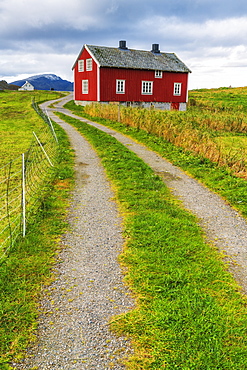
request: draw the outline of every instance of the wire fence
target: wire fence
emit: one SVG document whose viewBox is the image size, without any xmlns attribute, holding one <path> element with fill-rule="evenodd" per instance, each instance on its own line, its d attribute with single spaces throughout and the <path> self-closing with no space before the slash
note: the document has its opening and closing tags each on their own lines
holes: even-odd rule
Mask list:
<svg viewBox="0 0 247 370">
<path fill-rule="evenodd" d="M 45 188 L 53 178 L 54 170 L 58 155 L 58 141 L 52 123 L 49 118 L 38 106 L 34 101 L 32 106 L 43 119 L 45 124 L 42 132 L 37 133 L 33 132 L 33 139 L 27 151 L 0 168 L 0 262 L 7 256 L 9 251 L 19 237 L 26 235 L 27 225 L 35 216 L 43 198 Z"/>
</svg>

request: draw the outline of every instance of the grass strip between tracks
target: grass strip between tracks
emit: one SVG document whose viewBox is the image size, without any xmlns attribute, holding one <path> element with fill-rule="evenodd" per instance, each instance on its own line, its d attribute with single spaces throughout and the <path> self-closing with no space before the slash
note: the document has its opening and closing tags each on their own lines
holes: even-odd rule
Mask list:
<svg viewBox="0 0 247 370">
<path fill-rule="evenodd" d="M 127 362 L 128 369 L 189 369 L 213 369 L 231 370 L 247 368 L 247 319 L 246 298 L 241 295 L 235 282 L 227 271 L 220 255 L 214 247 L 206 244 L 201 230 L 198 226 L 195 217 L 180 207 L 180 203 L 172 196 L 163 182 L 142 160 L 109 135 L 78 120 L 59 114 L 62 119 L 76 127 L 90 142 L 96 150 L 114 186 L 124 219 L 124 234 L 127 242 L 119 261 L 128 268 L 125 277 L 136 299 L 136 308 L 126 314 L 113 318 L 111 326 L 116 332 L 130 337 L 136 352 Z"/>
</svg>

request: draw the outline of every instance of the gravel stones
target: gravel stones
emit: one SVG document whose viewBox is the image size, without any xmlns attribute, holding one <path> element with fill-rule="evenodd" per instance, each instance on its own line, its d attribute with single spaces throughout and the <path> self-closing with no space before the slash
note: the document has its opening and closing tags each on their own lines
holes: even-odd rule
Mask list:
<svg viewBox="0 0 247 370">
<path fill-rule="evenodd" d="M 27 357 L 19 364 L 14 364 L 16 369 L 31 369 L 36 368 L 40 370 L 51 369 L 79 370 L 86 369 L 124 369 L 123 361 L 132 351 L 129 343 L 125 338 L 117 337 L 109 330 L 109 320 L 115 315 L 125 312 L 133 307 L 133 302 L 127 289 L 123 283 L 123 276 L 117 259 L 123 245 L 121 222 L 116 205 L 112 199 L 114 195 L 98 158 L 94 151 L 85 139 L 73 128 L 55 117 L 67 132 L 76 155 L 76 184 L 69 211 L 69 221 L 71 229 L 62 237 L 62 248 L 55 271 L 56 278 L 53 284 L 44 292 L 44 296 L 41 302 L 37 345 L 28 350 Z"/>
</svg>

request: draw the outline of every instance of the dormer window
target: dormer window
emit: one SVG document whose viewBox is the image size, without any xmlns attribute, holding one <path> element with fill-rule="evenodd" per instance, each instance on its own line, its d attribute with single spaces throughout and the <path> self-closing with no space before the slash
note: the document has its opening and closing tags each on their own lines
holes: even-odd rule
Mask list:
<svg viewBox="0 0 247 370">
<path fill-rule="evenodd" d="M 162 71 L 156 70 L 155 73 L 155 78 L 162 78 L 162 74 L 163 76 Z"/>
</svg>

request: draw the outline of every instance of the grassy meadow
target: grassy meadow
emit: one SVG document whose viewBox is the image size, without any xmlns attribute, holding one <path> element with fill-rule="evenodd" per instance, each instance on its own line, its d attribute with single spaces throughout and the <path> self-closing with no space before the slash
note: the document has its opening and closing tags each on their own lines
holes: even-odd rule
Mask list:
<svg viewBox="0 0 247 370">
<path fill-rule="evenodd" d="M 124 266 L 126 284 L 130 286 L 137 303 L 136 308 L 124 315 L 112 318 L 111 327 L 115 332 L 129 337 L 135 350 L 133 356 L 127 360 L 126 366 L 130 370 L 216 370 L 238 370 L 247 369 L 247 300 L 227 270 L 222 258 L 214 246 L 206 244 L 195 217 L 183 209 L 158 176 L 141 160 L 112 137 L 79 121 L 60 114 L 62 118 L 77 128 L 91 143 L 100 157 L 114 188 L 123 217 L 123 224 L 126 243 L 119 262 Z M 242 154 L 245 149 L 245 98 L 247 88 L 235 89 L 200 90 L 190 92 L 190 104 L 187 112 L 163 112 L 134 109 L 121 109 L 120 116 L 116 106 L 101 107 L 97 105 L 89 106 L 84 109 L 71 103 L 66 106 L 77 114 L 86 116 L 105 125 L 110 126 L 143 143 L 186 171 L 223 196 L 247 218 L 246 166 Z M 41 290 L 54 279 L 52 268 L 56 260 L 57 248 L 61 234 L 67 226 L 64 220 L 69 192 L 72 185 L 73 169 L 73 155 L 66 136 L 59 126 L 54 126 L 60 140 L 59 155 L 54 182 L 48 186 L 46 195 L 35 223 L 30 226 L 27 237 L 19 242 L 0 266 L 0 369 L 11 369 L 10 362 L 21 358 L 37 327 L 38 305 Z M 31 93 L 18 93 L 12 102 L 2 104 L 12 106 L 22 120 L 19 126 L 26 127 L 15 142 L 13 129 L 8 136 L 15 147 L 13 151 L 18 155 L 26 149 L 23 140 L 26 135 L 31 138 L 34 127 L 40 119 L 29 105 Z M 41 95 L 36 100 L 54 99 L 54 93 L 47 92 L 47 97 Z M 14 93 L 4 92 L 1 96 L 6 100 Z M 5 110 L 5 121 L 13 122 Z M 32 118 L 28 127 L 26 117 L 29 113 Z M 10 143 L 6 147 L 10 151 Z"/>
<path fill-rule="evenodd" d="M 187 112 L 169 111 L 158 111 L 152 110 L 121 107 L 120 112 L 117 105 L 104 105 L 94 104 L 85 107 L 84 112 L 93 117 L 99 117 L 121 122 L 125 125 L 137 129 L 142 129 L 148 133 L 163 138 L 178 147 L 208 159 L 213 162 L 228 168 L 239 177 L 247 178 L 246 140 L 245 135 L 247 131 L 247 117 L 245 113 L 247 108 L 247 88 L 242 88 L 236 89 L 226 88 L 224 89 L 190 91 L 189 96 L 189 104 Z"/>
<path fill-rule="evenodd" d="M 53 181 L 46 184 L 43 190 L 41 206 L 39 210 L 35 212 L 35 219 L 28 226 L 26 237 L 20 238 L 11 248 L 8 254 L 0 263 L 0 369 L 12 369 L 10 363 L 14 358 L 17 362 L 22 356 L 30 341 L 35 339 L 34 333 L 37 326 L 38 308 L 38 303 L 42 289 L 53 280 L 52 268 L 54 265 L 60 237 L 66 228 L 65 215 L 68 202 L 69 191 L 73 182 L 73 155 L 67 137 L 64 132 L 58 125 L 54 127 L 60 143 L 53 173 Z M 58 92 L 37 91 L 33 92 L 15 92 L 5 91 L 0 93 L 0 143 L 1 147 L 0 156 L 0 167 L 27 150 L 33 138 L 32 130 L 38 135 L 44 131 L 44 122 L 31 106 L 31 100 L 34 96 L 36 101 L 55 99 L 65 95 Z"/>
<path fill-rule="evenodd" d="M 15 91 L 4 91 L 0 93 L 0 143 L 1 147 L 0 156 L 0 168 L 11 160 L 19 156 L 27 150 L 33 138 L 33 131 L 38 132 L 43 131 L 43 120 L 38 116 L 31 106 L 32 102 L 32 99 L 39 101 L 55 99 L 64 96 L 60 92 L 40 91 L 25 92 Z"/>
<path fill-rule="evenodd" d="M 57 149 L 50 131 L 48 127 L 34 110 L 32 106 L 32 99 L 38 99 L 42 100 L 62 97 L 64 95 L 58 92 L 53 93 L 36 91 L 32 92 L 4 91 L 0 93 L 0 143 L 1 147 L 0 156 L 0 262 L 20 233 L 20 226 L 22 222 L 22 153 L 25 153 L 25 188 L 26 220 L 30 219 L 31 209 L 33 211 L 40 196 L 39 191 L 39 186 L 46 181 L 51 173 L 51 169 L 33 134 L 34 131 L 40 141 L 44 143 L 46 152 L 50 158 L 55 158 Z"/>
<path fill-rule="evenodd" d="M 227 111 L 235 113 L 238 111 L 244 113 L 247 109 L 247 87 L 232 88 L 230 87 L 221 88 L 213 89 L 203 89 L 193 90 L 189 91 L 189 98 L 190 106 L 198 106 L 207 110 L 217 111 Z"/>
</svg>

